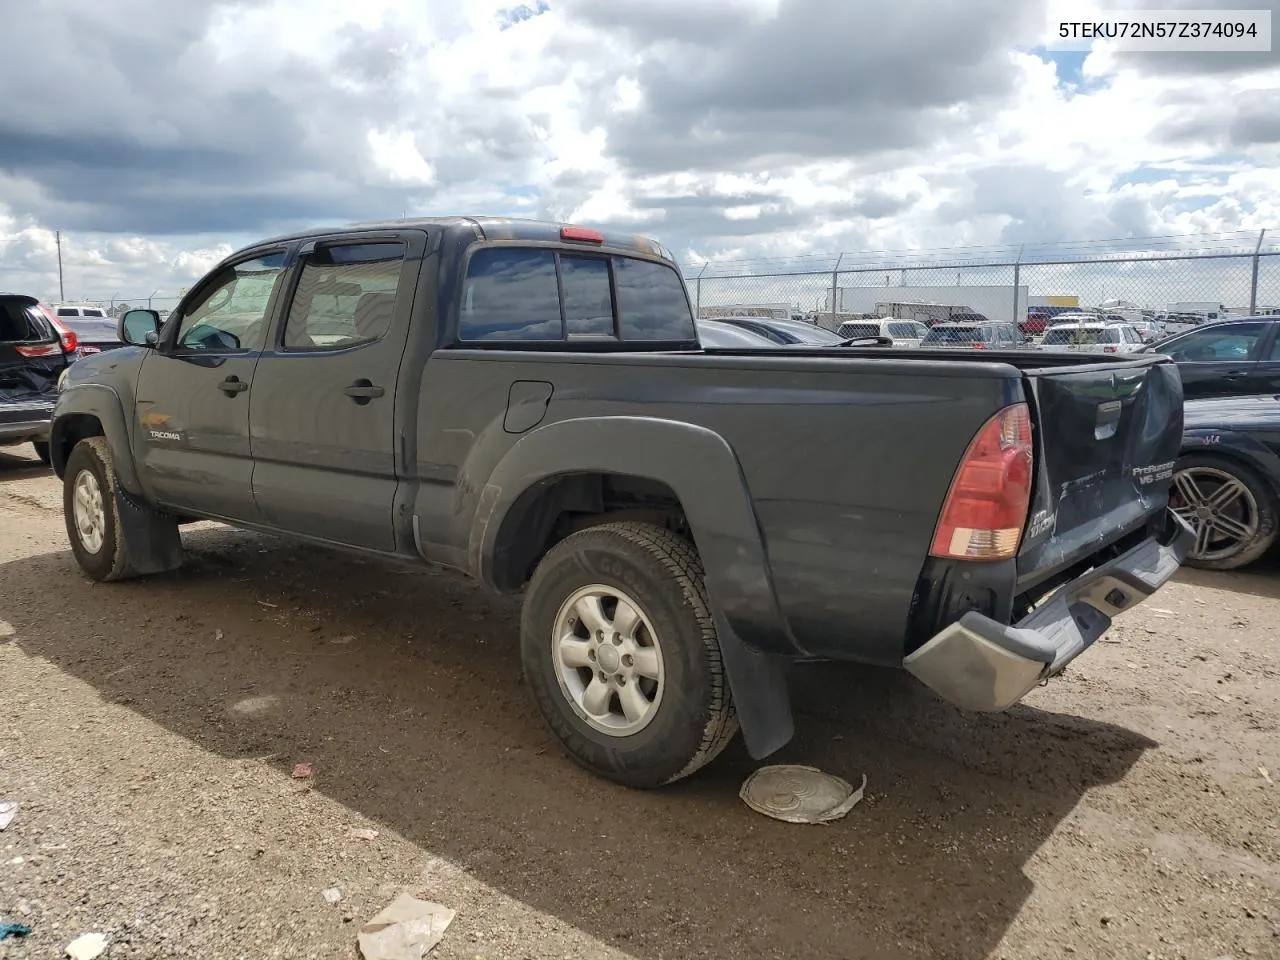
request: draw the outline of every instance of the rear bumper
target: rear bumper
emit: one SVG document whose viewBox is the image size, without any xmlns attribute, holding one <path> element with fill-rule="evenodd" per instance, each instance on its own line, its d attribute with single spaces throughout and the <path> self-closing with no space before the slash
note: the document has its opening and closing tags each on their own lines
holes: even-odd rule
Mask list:
<svg viewBox="0 0 1280 960">
<path fill-rule="evenodd" d="M 905 659 L 904 668 L 945 699 L 962 708 L 979 711 L 999 711 L 1014 705 L 1043 680 L 1060 672 L 1107 631 L 1115 617 L 1151 596 L 1172 577 L 1193 546 L 1194 534 L 1185 523 L 1169 511 L 1163 534 L 1146 539 L 1133 549 L 1065 584 L 1016 625 L 1006 626 L 976 611 L 967 612 L 957 621 L 945 627 Z"/>
<path fill-rule="evenodd" d="M 51 417 L 41 420 L 28 420 L 8 422 L 0 422 L 0 444 L 9 444 L 35 440 L 44 441 L 48 439 L 51 425 Z"/>
</svg>

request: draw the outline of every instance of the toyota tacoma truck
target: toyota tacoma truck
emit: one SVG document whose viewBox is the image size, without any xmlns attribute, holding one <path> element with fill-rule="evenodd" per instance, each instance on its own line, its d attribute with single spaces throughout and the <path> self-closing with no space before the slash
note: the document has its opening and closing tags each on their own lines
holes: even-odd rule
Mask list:
<svg viewBox="0 0 1280 960">
<path fill-rule="evenodd" d="M 846 660 L 905 668 L 944 699 L 971 711 L 1003 710 L 1058 672 L 1173 575 L 1194 538 L 1167 503 L 1183 420 L 1179 372 L 1167 358 L 859 346 L 703 349 L 685 286 L 669 252 L 650 240 L 554 223 L 461 217 L 358 225 L 275 238 L 234 253 L 194 286 L 162 325 L 154 312 L 134 309 L 119 320 L 124 347 L 76 362 L 64 380 L 49 435 L 74 557 L 99 582 L 172 570 L 182 562 L 180 524 L 203 518 L 369 555 L 457 568 L 502 594 L 524 593 L 519 644 L 527 682 L 551 730 L 578 763 L 626 785 L 652 788 L 684 777 L 713 759 L 740 730 L 753 758 L 776 752 L 793 734 L 787 667 L 800 660 Z"/>
</svg>

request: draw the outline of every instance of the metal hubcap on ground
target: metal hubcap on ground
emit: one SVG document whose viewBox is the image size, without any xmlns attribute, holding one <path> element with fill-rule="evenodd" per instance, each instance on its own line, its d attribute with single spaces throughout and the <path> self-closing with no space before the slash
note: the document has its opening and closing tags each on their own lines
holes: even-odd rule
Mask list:
<svg viewBox="0 0 1280 960">
<path fill-rule="evenodd" d="M 1210 467 L 1191 467 L 1175 474 L 1171 505 L 1175 512 L 1192 527 L 1196 535 L 1191 557 L 1201 560 L 1223 559 L 1237 553 L 1255 540 L 1259 529 L 1259 512 L 1257 502 L 1245 484 L 1228 472 Z"/>
<path fill-rule="evenodd" d="M 664 667 L 658 637 L 637 602 L 615 587 L 595 584 L 578 589 L 561 605 L 553 626 L 552 651 L 560 688 L 577 713 L 592 727 L 613 736 L 628 736 L 643 730 L 656 713 L 664 691 Z"/>
<path fill-rule="evenodd" d="M 101 548 L 104 540 L 106 521 L 101 488 L 95 475 L 90 470 L 81 470 L 75 478 L 73 492 L 73 517 L 78 535 L 82 545 L 89 553 L 97 553 Z"/>
</svg>

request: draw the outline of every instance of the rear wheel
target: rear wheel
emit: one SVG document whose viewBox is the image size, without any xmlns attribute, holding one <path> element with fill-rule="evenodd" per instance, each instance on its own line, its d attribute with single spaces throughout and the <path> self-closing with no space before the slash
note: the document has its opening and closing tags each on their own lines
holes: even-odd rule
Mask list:
<svg viewBox="0 0 1280 960">
<path fill-rule="evenodd" d="M 540 562 L 526 594 L 522 616 L 522 657 L 525 675 L 547 723 L 572 757 L 591 771 L 620 783 L 639 788 L 657 787 L 689 775 L 719 755 L 738 729 L 697 554 L 691 543 L 656 525 L 621 521 L 583 530 L 558 543 Z"/>
<path fill-rule="evenodd" d="M 1231 570 L 1250 564 L 1263 556 L 1276 540 L 1280 510 L 1275 491 L 1253 469 L 1227 459 L 1201 455 L 1189 455 L 1178 460 L 1170 500 L 1170 507 L 1191 525 L 1196 534 L 1194 546 L 1186 561 L 1187 565 L 1206 569 Z"/>
</svg>

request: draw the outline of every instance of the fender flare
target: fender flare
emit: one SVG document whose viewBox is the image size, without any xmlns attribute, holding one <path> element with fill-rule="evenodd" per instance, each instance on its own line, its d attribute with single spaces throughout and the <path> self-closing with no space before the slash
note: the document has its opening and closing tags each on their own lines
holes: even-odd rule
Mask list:
<svg viewBox="0 0 1280 960">
<path fill-rule="evenodd" d="M 793 724 L 787 687 L 788 646 L 797 650 L 778 605 L 761 533 L 741 466 L 731 446 L 713 430 L 683 422 L 637 416 L 607 416 L 564 420 L 538 427 L 517 441 L 492 471 L 479 497 L 468 544 L 468 565 L 480 580 L 492 585 L 495 552 L 508 517 L 518 500 L 533 488 L 575 473 L 617 473 L 653 480 L 671 486 L 682 504 L 704 566 L 706 585 L 716 620 L 723 659 L 748 749 L 757 758 L 770 755 L 791 739 Z"/>
<path fill-rule="evenodd" d="M 55 471 L 60 478 L 65 468 L 65 457 L 61 456 L 62 439 L 69 417 L 76 415 L 91 415 L 99 421 L 111 450 L 113 465 L 119 484 L 130 494 L 137 497 L 143 494 L 136 470 L 122 402 L 114 389 L 103 384 L 85 383 L 68 388 L 60 395 L 54 410 L 50 434 L 51 453 Z"/>
</svg>

